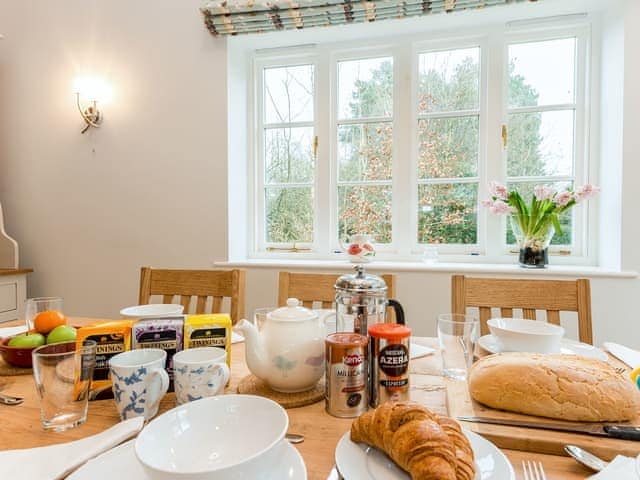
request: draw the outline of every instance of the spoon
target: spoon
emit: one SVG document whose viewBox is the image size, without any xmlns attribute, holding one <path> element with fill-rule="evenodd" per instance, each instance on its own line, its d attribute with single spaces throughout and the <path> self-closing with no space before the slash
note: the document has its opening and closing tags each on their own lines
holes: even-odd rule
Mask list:
<svg viewBox="0 0 640 480">
<path fill-rule="evenodd" d="M 0 402 L 1 404 L 10 405 L 17 405 L 22 403 L 24 399 L 20 397 L 16 397 L 3 394 L 0 393 Z"/>
<path fill-rule="evenodd" d="M 578 462 L 595 471 L 598 472 L 604 469 L 609 463 L 579 447 L 572 445 L 565 445 L 564 448 L 565 451 Z"/>
<path fill-rule="evenodd" d="M 291 444 L 295 444 L 302 443 L 304 440 L 304 436 L 300 434 L 294 434 L 286 433 L 285 437 Z"/>
</svg>

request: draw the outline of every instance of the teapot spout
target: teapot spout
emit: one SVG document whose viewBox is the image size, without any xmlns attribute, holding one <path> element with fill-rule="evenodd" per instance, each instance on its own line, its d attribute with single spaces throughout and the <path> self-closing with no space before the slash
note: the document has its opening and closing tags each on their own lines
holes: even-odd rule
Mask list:
<svg viewBox="0 0 640 480">
<path fill-rule="evenodd" d="M 241 319 L 234 328 L 240 332 L 245 338 L 245 354 L 247 366 L 251 372 L 259 378 L 264 379 L 267 377 L 268 364 L 266 360 L 267 356 L 264 347 L 263 340 L 257 327 L 245 319 Z"/>
</svg>

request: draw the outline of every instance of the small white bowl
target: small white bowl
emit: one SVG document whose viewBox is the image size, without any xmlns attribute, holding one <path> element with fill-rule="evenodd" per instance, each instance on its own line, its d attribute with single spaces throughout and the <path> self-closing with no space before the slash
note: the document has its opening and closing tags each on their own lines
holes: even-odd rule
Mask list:
<svg viewBox="0 0 640 480">
<path fill-rule="evenodd" d="M 222 395 L 191 402 L 175 408 L 158 417 L 147 425 L 136 439 L 135 450 L 137 457 L 155 479 L 203 479 L 212 480 L 238 478 L 238 474 L 255 470 L 257 464 L 269 460 L 268 453 L 282 441 L 288 427 L 288 417 L 286 411 L 277 403 L 263 397 L 247 395 Z"/>
<path fill-rule="evenodd" d="M 182 305 L 174 304 L 149 304 L 147 305 L 141 305 L 128 307 L 120 310 L 120 315 L 124 318 L 133 318 L 140 319 L 165 317 L 183 314 L 184 307 Z"/>
<path fill-rule="evenodd" d="M 552 324 L 546 322 L 514 318 L 491 318 L 487 323 L 490 331 L 499 340 L 502 345 L 502 351 L 509 352 L 557 353 L 561 352 L 561 340 L 565 331 L 563 327 Z"/>
</svg>

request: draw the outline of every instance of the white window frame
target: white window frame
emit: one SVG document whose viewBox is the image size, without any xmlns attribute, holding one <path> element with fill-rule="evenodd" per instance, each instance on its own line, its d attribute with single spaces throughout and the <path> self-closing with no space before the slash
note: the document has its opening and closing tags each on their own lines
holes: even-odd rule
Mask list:
<svg viewBox="0 0 640 480">
<path fill-rule="evenodd" d="M 513 263 L 513 246 L 505 245 L 505 218 L 492 215 L 480 206 L 480 201 L 488 197 L 487 185 L 490 180 L 506 181 L 506 150 L 502 150 L 500 128 L 507 120 L 506 92 L 508 53 L 508 44 L 529 41 L 539 41 L 576 36 L 576 104 L 574 157 L 575 161 L 575 185 L 598 180 L 589 176 L 598 171 L 588 147 L 594 144 L 590 131 L 589 92 L 591 88 L 591 28 L 588 20 L 569 26 L 535 26 L 527 28 L 474 28 L 457 35 L 449 32 L 353 42 L 347 44 L 324 43 L 302 48 L 281 48 L 267 52 L 255 52 L 251 59 L 249 122 L 254 132 L 249 132 L 250 146 L 249 170 L 250 174 L 249 207 L 252 218 L 248 258 L 333 260 L 345 258 L 339 253 L 337 189 L 337 61 L 344 60 L 393 56 L 394 71 L 392 244 L 378 247 L 378 258 L 382 260 L 416 260 L 425 246 L 417 242 L 418 196 L 417 167 L 418 155 L 418 114 L 417 107 L 418 53 L 480 46 L 479 146 L 478 157 L 478 242 L 472 245 L 438 244 L 442 261 L 494 263 Z M 314 104 L 315 134 L 320 138 L 315 165 L 314 190 L 314 240 L 312 244 L 295 243 L 297 247 L 310 247 L 310 252 L 267 251 L 265 241 L 262 150 L 263 122 L 262 69 L 266 67 L 314 63 L 316 96 Z M 569 264 L 596 264 L 596 213 L 586 203 L 574 209 L 574 242 L 570 254 L 554 258 L 554 263 Z M 567 247 L 550 248 L 552 256 Z"/>
</svg>

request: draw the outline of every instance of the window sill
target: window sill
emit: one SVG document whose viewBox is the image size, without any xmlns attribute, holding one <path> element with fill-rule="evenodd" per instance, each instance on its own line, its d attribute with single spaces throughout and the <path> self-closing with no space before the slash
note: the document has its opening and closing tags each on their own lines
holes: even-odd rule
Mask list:
<svg viewBox="0 0 640 480">
<path fill-rule="evenodd" d="M 375 261 L 367 265 L 373 270 L 388 272 L 418 272 L 488 274 L 495 274 L 529 276 L 576 277 L 601 278 L 638 278 L 638 271 L 620 271 L 591 266 L 561 265 L 550 265 L 545 269 L 524 269 L 515 264 L 465 263 L 442 262 L 428 263 L 407 261 L 403 262 L 393 261 Z M 270 259 L 249 259 L 242 261 L 213 261 L 214 266 L 228 268 L 297 268 L 325 270 L 343 270 L 348 272 L 351 268 L 351 264 L 345 261 L 320 260 Z"/>
</svg>

